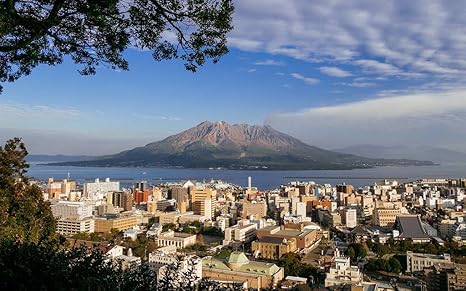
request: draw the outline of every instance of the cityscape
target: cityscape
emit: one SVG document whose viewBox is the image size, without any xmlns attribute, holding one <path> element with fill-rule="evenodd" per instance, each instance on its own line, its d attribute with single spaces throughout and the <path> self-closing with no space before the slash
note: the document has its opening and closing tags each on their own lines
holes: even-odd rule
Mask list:
<svg viewBox="0 0 466 291">
<path fill-rule="evenodd" d="M 466 0 L 350 0 L 0 0 L 0 291 L 219 291 L 466 291 Z"/>
<path fill-rule="evenodd" d="M 425 179 L 403 183 L 391 179 L 356 188 L 349 184 L 317 184 L 311 181 L 294 181 L 273 190 L 259 189 L 253 186 L 253 177 L 249 177 L 245 188 L 220 180 L 207 181 L 182 181 L 156 184 L 140 181 L 128 188 L 121 187 L 119 181 L 98 178 L 82 184 L 70 179 L 39 181 L 30 181 L 41 188 L 44 200 L 49 201 L 52 212 L 57 221 L 57 232 L 65 237 L 67 247 L 74 248 L 81 246 L 103 250 L 107 259 L 126 268 L 136 269 L 145 264 L 161 278 L 169 271 L 176 278 L 183 278 L 187 272 L 193 272 L 194 284 L 205 278 L 225 284 L 238 283 L 242 288 L 263 290 L 272 289 L 288 290 L 302 286 L 335 290 L 450 290 L 464 290 L 466 286 L 466 224 L 463 211 L 466 195 L 466 179 Z M 178 283 L 173 280 L 172 287 L 176 289 Z"/>
</svg>

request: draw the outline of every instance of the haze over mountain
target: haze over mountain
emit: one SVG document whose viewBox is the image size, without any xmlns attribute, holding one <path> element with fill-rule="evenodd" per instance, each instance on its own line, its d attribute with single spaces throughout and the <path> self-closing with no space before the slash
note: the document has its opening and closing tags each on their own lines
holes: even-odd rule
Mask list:
<svg viewBox="0 0 466 291">
<path fill-rule="evenodd" d="M 369 158 L 385 158 L 389 159 L 396 158 L 403 158 L 419 160 L 430 160 L 436 163 L 459 163 L 466 164 L 466 153 L 461 152 L 439 147 L 427 146 L 386 146 L 363 144 L 365 145 L 357 145 L 336 149 L 333 151 L 356 155 L 362 155 Z"/>
<path fill-rule="evenodd" d="M 388 165 L 432 165 L 431 161 L 421 161 L 394 159 L 372 159 L 330 151 L 306 144 L 293 137 L 278 131 L 269 126 L 238 124 L 231 125 L 223 121 L 215 122 L 206 121 L 194 127 L 160 141 L 152 143 L 113 155 L 100 157 L 94 160 L 74 162 L 58 163 L 58 165 L 92 166 L 163 167 L 202 168 L 217 167 L 236 169 L 252 169 L 256 168 L 273 169 L 343 169 L 364 168 Z"/>
</svg>

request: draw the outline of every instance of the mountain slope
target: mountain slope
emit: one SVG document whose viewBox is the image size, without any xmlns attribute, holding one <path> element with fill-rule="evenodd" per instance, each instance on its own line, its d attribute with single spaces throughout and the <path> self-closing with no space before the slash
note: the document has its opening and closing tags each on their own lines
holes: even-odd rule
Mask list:
<svg viewBox="0 0 466 291">
<path fill-rule="evenodd" d="M 334 150 L 336 151 L 349 154 L 359 155 L 363 155 L 370 158 L 406 158 L 418 160 L 431 160 L 437 163 L 466 163 L 466 153 L 456 151 L 444 148 L 429 146 L 390 146 L 368 145 L 355 145 L 343 148 L 337 149 Z"/>
<path fill-rule="evenodd" d="M 202 168 L 219 167 L 234 169 L 258 168 L 277 169 L 342 169 L 365 168 L 383 165 L 425 165 L 432 164 L 432 162 L 393 159 L 389 160 L 371 159 L 326 150 L 313 146 L 308 145 L 295 138 L 280 132 L 268 126 L 263 126 L 240 124 L 231 125 L 225 122 L 210 122 L 206 121 L 194 127 L 160 141 L 152 143 L 113 155 L 101 157 L 95 160 L 77 162 L 59 163 L 63 165 L 92 166 L 128 166 Z"/>
</svg>

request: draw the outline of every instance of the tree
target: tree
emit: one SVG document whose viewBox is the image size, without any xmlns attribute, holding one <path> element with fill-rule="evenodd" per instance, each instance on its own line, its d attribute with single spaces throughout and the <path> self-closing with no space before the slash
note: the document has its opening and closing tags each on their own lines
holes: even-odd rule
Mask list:
<svg viewBox="0 0 466 291">
<path fill-rule="evenodd" d="M 402 266 L 400 262 L 395 258 L 394 257 L 390 257 L 390 259 L 388 261 L 390 271 L 394 273 L 400 273 L 402 270 Z"/>
<path fill-rule="evenodd" d="M 132 47 L 152 51 L 153 57 L 156 61 L 180 58 L 184 60 L 186 69 L 194 72 L 210 58 L 215 64 L 223 54 L 228 52 L 226 35 L 231 29 L 233 6 L 231 0 L 57 0 L 9 0 L 0 2 L 0 82 L 13 82 L 22 76 L 30 74 L 33 69 L 40 64 L 54 65 L 62 63 L 65 56 L 69 56 L 73 62 L 81 66 L 80 73 L 86 75 L 95 74 L 97 67 L 103 65 L 115 69 L 128 70 L 128 64 L 122 55 L 125 49 Z"/>
<path fill-rule="evenodd" d="M 59 236 L 55 233 L 56 227 L 56 222 L 51 211 L 49 203 L 44 201 L 41 190 L 35 185 L 30 185 L 28 179 L 25 175 L 27 171 L 28 166 L 25 161 L 27 153 L 25 146 L 18 137 L 7 141 L 4 147 L 0 147 L 0 241 L 8 241 L 20 243 L 44 244 L 57 244 Z"/>
<path fill-rule="evenodd" d="M 355 250 L 352 246 L 349 246 L 347 249 L 347 256 L 353 261 L 355 261 L 356 257 L 357 258 Z"/>
</svg>

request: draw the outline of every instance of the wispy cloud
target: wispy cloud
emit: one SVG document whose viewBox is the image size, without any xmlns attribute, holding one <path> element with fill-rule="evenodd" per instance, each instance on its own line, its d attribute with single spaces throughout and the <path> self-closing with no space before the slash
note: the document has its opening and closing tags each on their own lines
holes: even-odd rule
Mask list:
<svg viewBox="0 0 466 291">
<path fill-rule="evenodd" d="M 268 60 L 264 60 L 258 61 L 254 63 L 255 65 L 268 66 L 283 66 L 286 64 L 283 62 L 270 59 L 266 59 Z"/>
<path fill-rule="evenodd" d="M 466 17 L 466 7 L 463 1 L 413 0 L 408 3 L 403 0 L 395 0 L 381 3 L 377 1 L 357 0 L 353 1 L 337 0 L 333 1 L 319 0 L 313 1 L 312 5 L 305 1 L 295 0 L 282 1 L 278 0 L 256 0 L 253 7 L 248 0 L 236 0 L 235 5 L 234 29 L 230 35 L 230 45 L 245 51 L 266 52 L 275 55 L 283 55 L 301 60 L 334 64 L 353 65 L 355 70 L 348 68 L 354 76 L 359 67 L 364 72 L 397 78 L 447 77 L 464 78 L 466 74 Z"/>
<path fill-rule="evenodd" d="M 298 73 L 291 73 L 290 75 L 294 78 L 302 81 L 309 85 L 313 85 L 318 83 L 319 81 L 319 80 L 314 78 L 308 77 L 306 77 Z"/>
<path fill-rule="evenodd" d="M 319 68 L 320 72 L 327 75 L 335 77 L 340 77 L 340 78 L 352 76 L 353 75 L 352 73 L 341 69 L 337 67 L 329 67 L 325 66 Z"/>
<path fill-rule="evenodd" d="M 81 113 L 80 110 L 73 108 L 64 108 L 52 105 L 29 105 L 11 102 L 7 102 L 5 103 L 0 103 L 0 120 L 11 120 L 12 117 L 33 119 L 31 118 L 65 119 L 73 119 L 79 117 Z"/>
<path fill-rule="evenodd" d="M 135 113 L 133 113 L 132 116 L 137 119 L 152 120 L 160 120 L 175 121 L 179 121 L 183 120 L 182 118 L 178 117 L 164 115 L 154 114 Z"/>
<path fill-rule="evenodd" d="M 257 71 L 257 69 L 250 69 L 246 72 L 251 73 L 253 73 Z"/>
<path fill-rule="evenodd" d="M 466 146 L 466 140 L 459 140 L 455 137 L 466 135 L 466 129 L 463 125 L 466 121 L 466 89 L 461 89 L 441 92 L 410 93 L 346 103 L 337 105 L 309 108 L 301 111 L 293 112 L 272 114 L 268 119 L 268 123 L 277 128 L 293 134 L 311 143 L 318 144 L 324 141 L 323 145 L 333 147 L 337 144 L 341 145 L 343 141 L 346 145 L 366 143 L 379 143 L 390 142 L 397 143 L 426 144 L 434 142 L 438 145 L 442 143 L 451 144 L 461 142 Z"/>
</svg>

